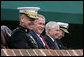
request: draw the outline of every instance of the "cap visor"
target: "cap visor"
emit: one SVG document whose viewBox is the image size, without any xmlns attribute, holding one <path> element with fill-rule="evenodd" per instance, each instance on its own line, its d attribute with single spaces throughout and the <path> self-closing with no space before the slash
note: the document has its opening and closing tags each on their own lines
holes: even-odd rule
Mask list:
<svg viewBox="0 0 84 57">
<path fill-rule="evenodd" d="M 61 28 L 59 29 L 63 30 L 65 33 L 69 33 L 67 29 Z"/>
</svg>

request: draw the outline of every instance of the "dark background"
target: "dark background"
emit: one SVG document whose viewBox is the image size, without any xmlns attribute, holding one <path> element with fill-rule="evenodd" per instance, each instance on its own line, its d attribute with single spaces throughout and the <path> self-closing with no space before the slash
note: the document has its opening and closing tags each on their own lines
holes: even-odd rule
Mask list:
<svg viewBox="0 0 84 57">
<path fill-rule="evenodd" d="M 69 34 L 65 34 L 65 38 L 64 36 L 61 40 L 63 44 L 67 47 L 71 49 L 83 49 L 83 24 L 69 24 L 69 29 L 68 29 L 70 33 Z M 19 21 L 3 21 L 2 20 L 1 25 L 6 25 L 7 26 L 12 30 L 16 28 L 19 24 Z M 46 32 L 41 33 L 44 35 L 45 33 Z"/>
</svg>

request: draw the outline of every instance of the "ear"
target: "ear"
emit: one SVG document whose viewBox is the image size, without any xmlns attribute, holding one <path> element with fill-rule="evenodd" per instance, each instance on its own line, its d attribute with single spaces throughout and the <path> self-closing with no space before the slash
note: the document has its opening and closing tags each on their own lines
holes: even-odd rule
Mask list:
<svg viewBox="0 0 84 57">
<path fill-rule="evenodd" d="M 49 35 L 51 30 L 49 29 L 48 29 L 48 33 Z"/>
<path fill-rule="evenodd" d="M 20 21 L 23 22 L 24 22 L 24 16 L 22 14 L 20 17 Z"/>
</svg>

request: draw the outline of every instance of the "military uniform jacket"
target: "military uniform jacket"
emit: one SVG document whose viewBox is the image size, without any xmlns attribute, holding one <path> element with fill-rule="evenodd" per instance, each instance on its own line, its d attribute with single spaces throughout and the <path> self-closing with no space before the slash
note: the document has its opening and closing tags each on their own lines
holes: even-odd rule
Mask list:
<svg viewBox="0 0 84 57">
<path fill-rule="evenodd" d="M 28 33 L 28 30 L 20 25 L 12 32 L 12 33 L 11 37 L 9 41 L 9 47 L 13 49 L 37 49 L 38 48 L 37 44 L 34 39 L 32 39 Z"/>
<path fill-rule="evenodd" d="M 60 49 L 67 49 L 67 47 L 65 47 L 62 43 L 60 39 L 55 39 L 55 40 L 57 43 Z"/>
</svg>

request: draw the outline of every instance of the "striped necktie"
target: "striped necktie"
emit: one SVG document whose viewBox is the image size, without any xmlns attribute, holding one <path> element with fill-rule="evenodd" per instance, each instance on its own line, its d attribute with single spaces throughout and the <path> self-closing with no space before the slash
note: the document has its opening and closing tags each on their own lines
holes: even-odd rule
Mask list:
<svg viewBox="0 0 84 57">
<path fill-rule="evenodd" d="M 45 40 L 44 41 L 44 37 L 41 35 L 41 37 L 43 41 L 44 42 L 47 49 L 50 49 Z"/>
</svg>

